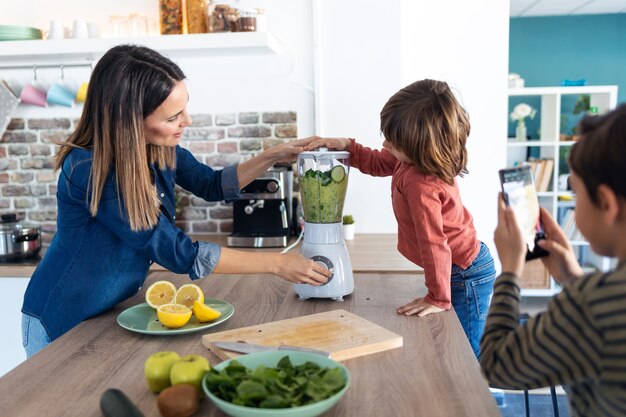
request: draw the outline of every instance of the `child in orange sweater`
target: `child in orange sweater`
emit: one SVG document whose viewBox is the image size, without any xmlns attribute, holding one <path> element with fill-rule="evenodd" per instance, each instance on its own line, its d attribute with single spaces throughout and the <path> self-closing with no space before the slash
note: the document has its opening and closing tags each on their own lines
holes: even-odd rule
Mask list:
<svg viewBox="0 0 626 417">
<path fill-rule="evenodd" d="M 353 139 L 320 139 L 311 143 L 306 149 L 313 149 L 321 146 L 350 152 L 350 164 L 366 174 L 374 176 L 392 176 L 392 205 L 398 225 L 398 249 L 405 257 L 423 268 L 428 292 L 425 297 L 419 297 L 398 308 L 398 314 L 423 316 L 444 311 L 453 306 L 477 358 L 480 356 L 479 346 L 489 306 L 495 275 L 493 260 L 487 246 L 478 240 L 472 217 L 462 203 L 456 177 L 467 173 L 467 152 L 465 145 L 470 129 L 467 113 L 455 98 L 447 83 L 433 80 L 420 80 L 402 89 L 388 100 L 381 112 L 381 131 L 385 138 L 382 151 L 369 149 L 359 144 Z"/>
</svg>

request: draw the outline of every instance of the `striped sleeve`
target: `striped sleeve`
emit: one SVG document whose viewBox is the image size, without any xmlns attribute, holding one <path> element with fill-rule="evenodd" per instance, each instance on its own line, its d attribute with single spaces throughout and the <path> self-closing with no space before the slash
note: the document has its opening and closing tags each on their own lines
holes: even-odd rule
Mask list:
<svg viewBox="0 0 626 417">
<path fill-rule="evenodd" d="M 596 378 L 599 374 L 602 355 L 602 337 L 586 303 L 585 294 L 581 289 L 584 284 L 565 287 L 562 291 L 551 300 L 546 311 L 528 320 L 525 326 L 519 325 L 519 316 L 520 290 L 517 276 L 505 272 L 497 279 L 481 345 L 480 363 L 484 374 L 492 386 L 513 389 L 531 389 L 575 381 L 585 378 Z"/>
</svg>

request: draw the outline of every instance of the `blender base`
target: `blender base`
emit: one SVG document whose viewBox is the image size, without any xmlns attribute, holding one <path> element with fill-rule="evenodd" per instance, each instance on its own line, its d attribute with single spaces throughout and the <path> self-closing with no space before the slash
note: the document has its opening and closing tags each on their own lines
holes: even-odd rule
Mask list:
<svg viewBox="0 0 626 417">
<path fill-rule="evenodd" d="M 352 293 L 354 289 L 354 284 L 352 268 L 347 248 L 343 239 L 342 223 L 305 223 L 304 229 L 304 241 L 300 250 L 302 256 L 309 258 L 331 271 L 332 275 L 326 284 L 319 286 L 304 284 L 294 284 L 294 290 L 300 299 L 315 298 L 319 299 L 324 298 L 342 302 L 344 297 Z"/>
</svg>

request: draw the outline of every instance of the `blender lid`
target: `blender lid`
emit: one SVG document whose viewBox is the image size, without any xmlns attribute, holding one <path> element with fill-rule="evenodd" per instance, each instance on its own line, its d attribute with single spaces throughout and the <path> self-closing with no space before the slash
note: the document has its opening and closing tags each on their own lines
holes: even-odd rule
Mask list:
<svg viewBox="0 0 626 417">
<path fill-rule="evenodd" d="M 348 151 L 336 151 L 330 150 L 325 147 L 321 147 L 314 151 L 305 151 L 298 154 L 298 156 L 307 157 L 311 157 L 316 158 L 321 156 L 344 158 L 350 155 Z"/>
</svg>

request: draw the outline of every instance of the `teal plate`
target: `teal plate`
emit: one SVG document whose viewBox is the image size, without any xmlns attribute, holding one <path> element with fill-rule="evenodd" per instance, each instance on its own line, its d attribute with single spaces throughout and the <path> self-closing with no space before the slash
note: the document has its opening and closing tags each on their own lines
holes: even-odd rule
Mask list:
<svg viewBox="0 0 626 417">
<path fill-rule="evenodd" d="M 229 319 L 234 314 L 234 307 L 228 302 L 218 299 L 208 298 L 204 300 L 205 304 L 223 313 L 219 318 L 214 321 L 203 323 L 198 322 L 193 316 L 185 326 L 175 329 L 166 328 L 158 321 L 156 310 L 152 308 L 146 303 L 139 304 L 128 308 L 118 315 L 117 321 L 120 326 L 128 330 L 139 333 L 153 335 L 172 335 L 190 333 L 199 331 L 213 327 Z"/>
</svg>

